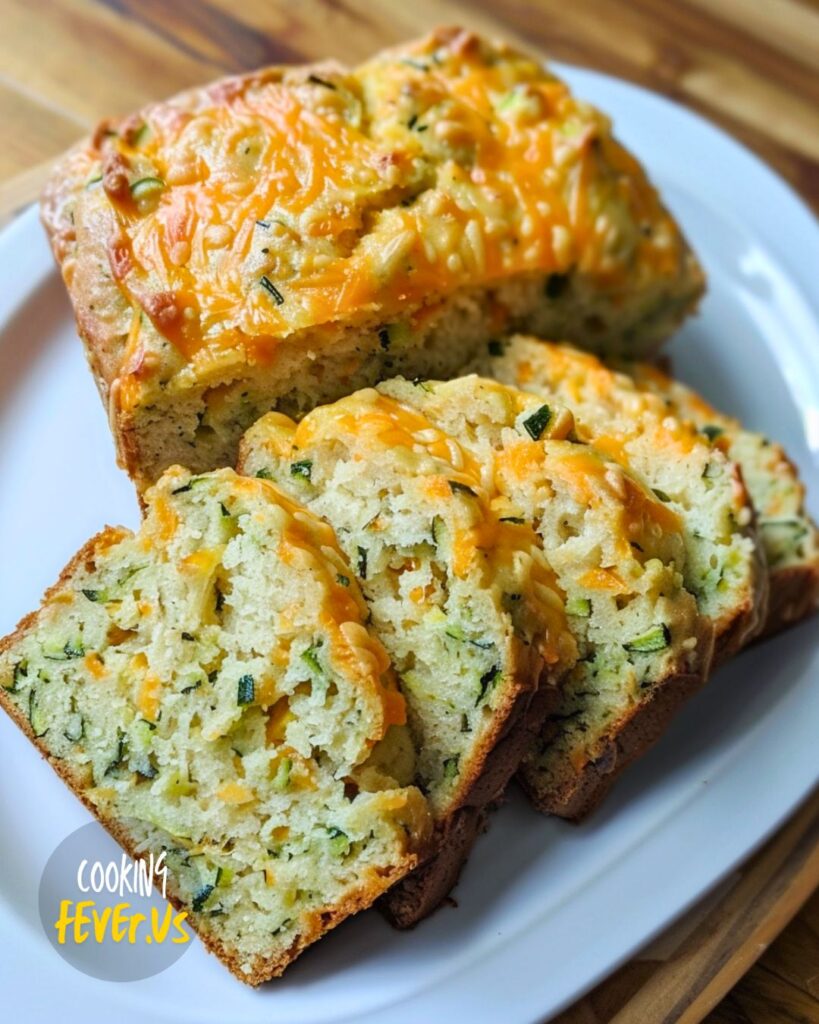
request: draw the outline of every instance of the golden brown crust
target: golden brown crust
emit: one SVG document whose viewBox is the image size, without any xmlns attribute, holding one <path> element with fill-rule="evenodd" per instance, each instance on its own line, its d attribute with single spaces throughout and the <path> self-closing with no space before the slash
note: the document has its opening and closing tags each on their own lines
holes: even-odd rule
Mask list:
<svg viewBox="0 0 819 1024">
<path fill-rule="evenodd" d="M 755 587 L 754 594 L 737 609 L 729 624 L 721 630 L 716 638 L 713 662 L 714 669 L 725 663 L 759 635 L 766 616 L 760 613 L 768 604 L 768 587 Z"/>
<path fill-rule="evenodd" d="M 218 957 L 240 981 L 255 986 L 280 975 L 307 947 L 350 915 L 371 906 L 388 887 L 418 865 L 426 851 L 407 854 L 402 863 L 394 865 L 388 870 L 371 870 L 371 877 L 337 904 L 310 912 L 309 921 L 286 952 L 274 957 L 257 957 L 249 974 L 243 971 L 237 954 L 224 945 L 215 935 L 199 928 L 197 918 L 173 891 L 167 892 L 167 899 L 174 908 L 188 913 L 188 922 L 209 951 Z M 136 843 L 122 823 L 89 800 L 86 795 L 89 779 L 87 773 L 71 769 L 64 759 L 52 756 L 41 739 L 35 735 L 28 720 L 0 686 L 0 705 L 83 804 L 133 860 L 140 856 Z M 10 649 L 35 627 L 44 608 L 50 600 L 64 588 L 80 568 L 93 569 L 96 553 L 101 546 L 108 547 L 132 534 L 126 528 L 106 527 L 85 544 L 69 562 L 43 597 L 40 608 L 21 619 L 14 631 L 0 640 L 0 655 Z"/>
<path fill-rule="evenodd" d="M 386 893 L 379 902 L 379 906 L 394 926 L 402 929 L 412 927 L 438 907 L 454 887 L 475 840 L 483 829 L 487 808 L 499 800 L 525 754 L 540 731 L 546 716 L 556 708 L 559 700 L 559 687 L 546 669 L 542 673 L 539 687 L 533 690 L 541 660 L 532 648 L 518 644 L 515 672 L 515 687 L 511 690 L 505 716 L 501 719 L 481 761 L 474 761 L 481 767 L 473 774 L 470 787 L 461 805 L 438 825 L 433 843 L 433 855 Z"/>
<path fill-rule="evenodd" d="M 413 927 L 440 907 L 456 884 L 474 843 L 486 825 L 486 807 L 462 806 L 447 819 L 436 832 L 436 845 L 439 851 L 406 876 L 381 897 L 377 905 L 394 927 L 403 930 Z"/>
<path fill-rule="evenodd" d="M 88 361 L 104 403 L 108 401 L 112 384 L 118 375 L 124 341 L 100 314 L 100 309 L 116 305 L 120 297 L 112 277 L 99 269 L 109 266 L 104 242 L 90 249 L 89 254 L 93 263 L 93 275 L 88 272 L 87 261 L 76 259 L 77 230 L 74 224 L 71 203 L 83 186 L 83 177 L 79 177 L 86 142 L 75 147 L 56 165 L 41 197 L 40 215 L 56 261 L 60 268 L 71 299 L 78 331 L 85 345 Z M 113 217 L 109 214 L 107 218 L 108 231 L 113 231 Z M 98 225 L 98 234 L 104 234 L 106 225 Z"/>
<path fill-rule="evenodd" d="M 757 639 L 766 639 L 796 624 L 819 610 L 819 564 L 789 566 L 773 570 L 770 576 L 770 593 L 767 616 L 762 630 Z"/>
</svg>

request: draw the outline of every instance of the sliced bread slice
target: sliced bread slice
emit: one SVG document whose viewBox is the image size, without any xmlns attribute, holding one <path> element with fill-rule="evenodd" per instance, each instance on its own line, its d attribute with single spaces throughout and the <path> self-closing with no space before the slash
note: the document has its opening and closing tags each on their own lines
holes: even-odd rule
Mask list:
<svg viewBox="0 0 819 1024">
<path fill-rule="evenodd" d="M 753 506 L 738 466 L 689 424 L 671 415 L 661 399 L 636 386 L 630 377 L 607 368 L 597 357 L 570 347 L 520 335 L 505 343 L 493 343 L 484 363 L 489 375 L 552 401 L 561 401 L 575 414 L 577 435 L 629 468 L 652 488 L 656 496 L 680 517 L 687 549 L 685 585 L 697 598 L 701 611 L 713 622 L 715 630 L 715 663 L 720 664 L 761 631 L 766 615 L 768 588 L 763 549 L 758 536 Z"/>
<path fill-rule="evenodd" d="M 718 448 L 739 465 L 756 510 L 762 543 L 766 558 L 770 592 L 768 610 L 762 635 L 771 635 L 815 612 L 819 603 L 819 531 L 805 508 L 805 489 L 796 468 L 780 445 L 761 434 L 745 429 L 738 420 L 719 412 L 694 391 L 649 364 L 628 362 L 621 367 L 632 376 L 638 387 L 659 396 L 673 415 L 689 421 Z"/>
<path fill-rule="evenodd" d="M 147 515 L 138 533 L 108 528 L 82 548 L 34 612 L 0 643 L 0 702 L 80 798 L 131 854 L 166 851 L 169 899 L 183 910 L 205 944 L 243 981 L 256 984 L 281 973 L 303 949 L 350 914 L 367 906 L 422 859 L 432 830 L 426 800 L 412 784 L 414 753 L 404 722 L 406 709 L 382 646 L 365 624 L 366 606 L 329 527 L 268 484 L 224 470 L 199 477 L 172 468 L 147 495 Z"/>
<path fill-rule="evenodd" d="M 499 512 L 532 525 L 567 597 L 566 607 L 581 657 L 562 685 L 562 698 L 523 763 L 519 776 L 537 808 L 574 819 L 588 813 L 606 795 L 621 770 L 650 745 L 685 698 L 705 680 L 712 654 L 713 628 L 683 584 L 686 553 L 680 518 L 629 472 L 591 446 L 574 441 L 572 417 L 531 394 L 474 376 L 444 383 L 388 381 L 379 390 L 419 410 L 439 428 L 452 435 L 478 460 L 497 491 Z"/>
<path fill-rule="evenodd" d="M 278 412 L 262 418 L 242 439 L 239 467 L 242 472 L 269 477 L 331 523 L 358 576 L 378 634 L 394 661 L 407 702 L 408 724 L 417 748 L 416 780 L 428 797 L 437 825 L 440 854 L 411 889 L 389 894 L 388 913 L 400 926 L 414 923 L 446 895 L 479 824 L 481 808 L 501 794 L 557 692 L 557 683 L 576 655 L 559 591 L 531 526 L 504 521 L 492 507 L 480 465 L 470 453 L 423 415 L 369 388 L 331 405 L 318 407 L 298 424 Z"/>
</svg>

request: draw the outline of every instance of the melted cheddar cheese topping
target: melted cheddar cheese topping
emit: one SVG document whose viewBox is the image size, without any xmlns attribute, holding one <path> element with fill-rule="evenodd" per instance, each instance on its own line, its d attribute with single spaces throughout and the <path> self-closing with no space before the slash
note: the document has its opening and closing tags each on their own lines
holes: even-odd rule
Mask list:
<svg viewBox="0 0 819 1024">
<path fill-rule="evenodd" d="M 684 460 L 696 450 L 706 451 L 708 446 L 703 436 L 692 423 L 671 414 L 668 405 L 656 394 L 634 387 L 630 380 L 618 375 L 594 355 L 566 345 L 520 337 L 526 348 L 526 355 L 514 363 L 515 384 L 522 388 L 544 389 L 547 393 L 556 395 L 574 409 L 578 420 L 576 430 L 579 438 L 627 468 L 630 462 L 629 444 L 638 435 L 650 440 L 658 455 L 665 458 Z M 593 425 L 586 418 L 583 411 L 590 407 L 601 414 Z M 608 415 L 602 427 L 603 411 Z"/>
<path fill-rule="evenodd" d="M 263 71 L 244 81 L 226 80 L 198 93 L 194 100 L 158 104 L 98 140 L 90 155 L 98 168 L 82 201 L 107 205 L 114 221 L 108 252 L 114 277 L 132 301 L 201 377 L 226 350 L 250 363 L 272 360 L 278 339 L 317 325 L 412 312 L 467 284 L 479 284 L 528 271 L 562 275 L 576 269 L 612 289 L 649 267 L 654 275 L 679 274 L 682 239 L 636 161 L 613 139 L 608 119 L 578 100 L 538 62 L 464 32 L 442 30 L 425 40 L 385 54 L 349 73 L 335 66 L 322 73 Z M 125 371 L 137 376 L 151 369 L 137 358 Z M 136 354 L 137 319 L 129 349 Z"/>
<path fill-rule="evenodd" d="M 378 452 L 393 451 L 409 482 L 415 480 L 422 495 L 440 506 L 440 514 L 451 530 L 451 569 L 461 579 L 473 572 L 481 575 L 484 585 L 515 590 L 510 581 L 520 581 L 521 558 L 528 558 L 529 600 L 536 608 L 542 631 L 538 639 L 541 654 L 550 665 L 564 657 L 567 629 L 562 596 L 555 575 L 542 556 L 538 540 L 531 526 L 504 520 L 495 507 L 496 491 L 485 483 L 482 463 L 456 440 L 415 409 L 373 389 L 365 389 L 335 403 L 317 407 L 297 424 L 281 414 L 269 414 L 252 429 L 253 443 L 270 452 L 275 459 L 298 460 L 306 456 L 315 457 L 323 444 L 343 443 L 353 460 L 368 460 Z M 426 596 L 422 588 L 410 596 L 414 603 L 424 605 Z"/>
<path fill-rule="evenodd" d="M 279 540 L 277 555 L 283 563 L 307 574 L 319 591 L 318 606 L 308 610 L 310 617 L 316 618 L 324 633 L 330 660 L 363 687 L 375 694 L 381 703 L 383 728 L 406 723 L 406 710 L 388 654 L 376 636 L 361 624 L 367 620 L 368 610 L 359 589 L 340 582 L 351 574 L 331 526 L 288 497 L 268 480 L 242 477 L 230 474 L 230 499 L 245 497 L 256 502 L 261 499 L 277 517 Z M 185 471 L 172 468 L 147 495 L 149 513 L 145 524 L 155 526 L 155 537 L 162 549 L 170 543 L 180 520 L 171 505 L 181 481 L 191 480 Z M 177 567 L 192 589 L 199 577 L 207 583 L 221 563 L 224 547 L 195 550 L 181 559 Z M 148 673 L 142 681 L 137 703 L 146 719 L 153 720 L 160 698 L 160 681 Z M 219 487 L 219 474 L 212 474 L 213 490 Z M 262 699 L 266 692 L 263 684 L 258 694 Z M 171 520 L 175 526 L 168 534 L 168 524 Z"/>
<path fill-rule="evenodd" d="M 574 554 L 567 561 L 559 555 L 560 538 L 551 532 L 544 535 L 544 547 L 564 586 L 624 593 L 629 588 L 619 570 L 633 576 L 631 570 L 655 557 L 660 542 L 669 535 L 680 537 L 682 519 L 604 449 L 573 440 L 575 431 L 583 432 L 569 411 L 550 405 L 537 439 L 530 432 L 532 420 L 542 409 L 540 398 L 499 382 L 471 376 L 445 382 L 428 382 L 425 390 L 389 381 L 381 387 L 392 390 L 437 425 L 459 422 L 458 439 L 469 445 L 472 457 L 481 457 L 485 475 L 497 496 L 492 503 L 502 518 L 527 519 L 538 525 L 549 518 L 544 509 L 553 501 L 566 510 L 566 499 L 582 513 L 585 522 L 604 523 L 606 549 L 595 546 L 595 557 L 610 559 L 588 571 L 588 564 Z M 577 363 L 594 368 L 581 352 Z"/>
</svg>

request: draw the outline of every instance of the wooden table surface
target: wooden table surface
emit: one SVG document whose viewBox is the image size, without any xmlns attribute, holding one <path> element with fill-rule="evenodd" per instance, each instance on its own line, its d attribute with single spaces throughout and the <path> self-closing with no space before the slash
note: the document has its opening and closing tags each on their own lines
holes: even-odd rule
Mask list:
<svg viewBox="0 0 819 1024">
<path fill-rule="evenodd" d="M 351 62 L 440 23 L 459 23 L 500 34 L 555 58 L 607 71 L 664 93 L 704 114 L 755 150 L 786 177 L 814 208 L 819 210 L 819 2 L 815 0 L 468 0 L 288 0 L 0 0 L 0 215 L 36 196 L 47 162 L 106 115 L 120 113 L 218 75 L 271 63 L 336 56 Z M 819 893 L 809 898 L 819 882 L 819 799 L 818 795 L 724 890 L 561 1018 L 562 1024 L 697 1024 L 772 1024 L 819 1021 Z"/>
</svg>

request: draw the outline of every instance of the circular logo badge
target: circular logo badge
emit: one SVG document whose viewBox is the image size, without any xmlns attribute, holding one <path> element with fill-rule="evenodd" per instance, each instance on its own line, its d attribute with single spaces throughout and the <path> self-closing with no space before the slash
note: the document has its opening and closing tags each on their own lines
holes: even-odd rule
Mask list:
<svg viewBox="0 0 819 1024">
<path fill-rule="evenodd" d="M 39 887 L 39 914 L 44 931 L 54 949 L 68 963 L 85 974 L 99 979 L 120 982 L 141 980 L 161 972 L 181 957 L 190 944 L 191 934 L 185 922 L 185 914 L 174 909 L 163 897 L 166 872 L 163 855 L 142 854 L 137 860 L 129 857 L 97 822 L 91 822 L 77 830 L 60 843 L 46 864 Z"/>
</svg>

